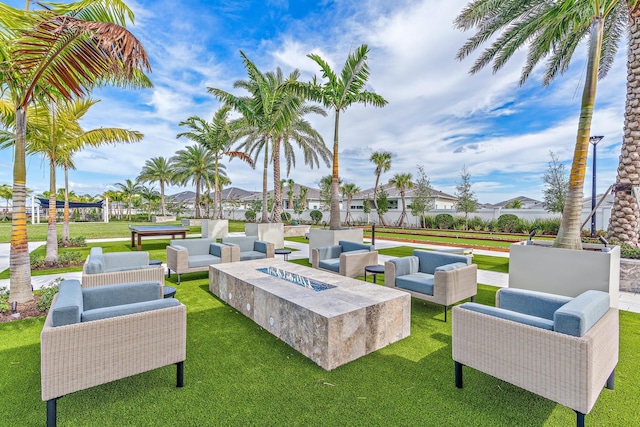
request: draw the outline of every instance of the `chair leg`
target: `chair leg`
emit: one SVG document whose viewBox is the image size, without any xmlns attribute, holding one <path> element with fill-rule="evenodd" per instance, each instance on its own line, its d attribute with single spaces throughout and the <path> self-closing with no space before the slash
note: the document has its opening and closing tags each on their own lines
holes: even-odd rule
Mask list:
<svg viewBox="0 0 640 427">
<path fill-rule="evenodd" d="M 576 411 L 576 423 L 577 427 L 584 427 L 585 425 L 585 414 L 580 412 Z"/>
<path fill-rule="evenodd" d="M 177 277 L 177 285 L 180 285 L 180 275 L 178 272 Z"/>
<path fill-rule="evenodd" d="M 474 296 L 476 295 L 472 296 L 470 300 L 472 301 L 470 302 L 475 302 L 476 300 L 476 296 Z"/>
<path fill-rule="evenodd" d="M 172 277 L 170 276 L 171 274 L 171 269 L 168 268 L 167 270 L 168 272 L 168 278 Z"/>
<path fill-rule="evenodd" d="M 47 416 L 46 425 L 48 427 L 56 427 L 56 422 L 57 424 L 56 417 L 56 406 L 57 398 L 53 398 L 55 399 L 51 399 L 46 402 L 46 413 L 47 411 L 46 418 Z"/>
<path fill-rule="evenodd" d="M 456 361 L 454 361 L 455 367 L 454 369 L 455 373 L 455 384 L 457 388 L 462 388 L 463 386 L 462 369 L 463 365 L 460 363 Z"/>
<path fill-rule="evenodd" d="M 607 380 L 606 384 L 606 388 L 612 390 L 614 389 L 615 375 L 615 369 L 614 369 Z"/>
<path fill-rule="evenodd" d="M 177 383 L 176 387 L 180 388 L 184 386 L 184 360 L 180 362 L 176 363 L 177 371 Z"/>
<path fill-rule="evenodd" d="M 444 308 L 444 320 L 446 324 L 447 321 L 447 312 L 448 306 L 445 305 Z"/>
</svg>

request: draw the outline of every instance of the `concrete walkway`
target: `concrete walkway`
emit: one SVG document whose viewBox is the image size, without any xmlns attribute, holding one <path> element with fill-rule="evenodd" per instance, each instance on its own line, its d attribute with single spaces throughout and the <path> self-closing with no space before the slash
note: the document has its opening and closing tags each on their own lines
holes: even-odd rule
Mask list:
<svg viewBox="0 0 640 427">
<path fill-rule="evenodd" d="M 508 287 L 508 274 L 482 270 L 478 270 L 478 283 L 501 287 Z M 81 272 L 68 273 L 38 276 L 32 276 L 32 284 L 34 289 L 39 289 L 60 277 L 67 279 L 81 279 Z M 625 292 L 620 292 L 619 309 L 633 312 L 640 313 L 640 294 Z M 391 241 L 376 239 L 376 249 L 381 249 L 399 246 L 412 246 L 417 248 L 434 249 L 443 249 L 443 246 Z M 286 241 L 285 246 L 295 250 L 289 255 L 289 259 L 309 259 L 309 244 Z M 0 272 L 8 268 L 10 243 L 0 243 Z M 509 253 L 474 249 L 474 254 L 503 257 L 508 257 Z M 100 239 L 86 240 L 90 242 L 125 241 L 129 238 L 116 238 L 114 239 Z M 33 251 L 47 242 L 29 242 L 29 250 Z M 0 280 L 0 287 L 9 288 L 9 279 Z M 378 260 L 381 264 L 393 257 L 380 255 Z M 244 233 L 230 233 L 230 235 L 244 235 Z"/>
</svg>

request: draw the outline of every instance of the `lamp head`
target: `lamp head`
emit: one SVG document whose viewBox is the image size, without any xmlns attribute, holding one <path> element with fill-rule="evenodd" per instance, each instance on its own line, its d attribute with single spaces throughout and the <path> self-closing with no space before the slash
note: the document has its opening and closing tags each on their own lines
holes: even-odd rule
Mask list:
<svg viewBox="0 0 640 427">
<path fill-rule="evenodd" d="M 529 240 L 533 240 L 531 239 L 537 234 L 537 230 L 535 229 L 533 230 L 529 233 Z"/>
<path fill-rule="evenodd" d="M 607 247 L 608 243 L 608 242 L 603 236 L 599 236 L 598 239 L 603 245 L 604 243 L 604 247 Z"/>
<path fill-rule="evenodd" d="M 594 145 L 598 144 L 604 137 L 605 136 L 592 136 L 589 138 L 589 142 Z"/>
</svg>

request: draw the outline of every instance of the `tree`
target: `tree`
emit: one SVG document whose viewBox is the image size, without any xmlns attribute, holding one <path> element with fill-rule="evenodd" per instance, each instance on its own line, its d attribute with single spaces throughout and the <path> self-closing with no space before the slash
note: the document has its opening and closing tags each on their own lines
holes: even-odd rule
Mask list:
<svg viewBox="0 0 640 427">
<path fill-rule="evenodd" d="M 161 215 L 165 215 L 166 210 L 165 203 L 165 185 L 172 183 L 174 174 L 171 163 L 167 158 L 161 157 L 155 157 L 148 160 L 146 160 L 140 173 L 137 178 L 138 181 L 142 183 L 152 183 L 156 182 L 159 184 L 160 192 L 160 201 Z"/>
<path fill-rule="evenodd" d="M 295 183 L 293 179 L 290 178 L 281 180 L 282 185 L 287 185 L 287 208 L 292 210 L 293 206 L 294 193 L 295 187 Z"/>
<path fill-rule="evenodd" d="M 124 183 L 118 183 L 114 184 L 120 191 L 122 193 L 123 199 L 126 203 L 127 207 L 128 220 L 131 221 L 131 209 L 133 205 L 134 198 L 139 194 L 142 189 L 142 185 L 138 182 L 130 179 L 126 179 Z"/>
<path fill-rule="evenodd" d="M 141 186 L 140 189 L 139 194 L 141 198 L 147 201 L 146 205 L 147 207 L 147 220 L 151 222 L 151 213 L 153 209 L 153 202 L 156 201 L 156 207 L 157 205 L 157 201 L 160 197 L 160 193 L 152 187 Z"/>
<path fill-rule="evenodd" d="M 570 175 L 568 191 L 560 229 L 553 246 L 571 249 L 581 249 L 581 221 L 582 197 L 593 110 L 595 101 L 598 73 L 602 78 L 609 70 L 617 49 L 617 44 L 624 33 L 627 24 L 624 20 L 631 16 L 634 23 L 640 17 L 637 0 L 620 1 L 616 0 L 563 0 L 548 2 L 533 0 L 514 0 L 498 2 L 483 0 L 474 0 L 456 17 L 455 25 L 464 31 L 476 27 L 477 31 L 459 50 L 457 58 L 462 60 L 487 40 L 492 40 L 491 44 L 478 58 L 471 69 L 471 73 L 477 72 L 492 61 L 494 72 L 498 70 L 521 48 L 527 45 L 528 55 L 520 79 L 520 85 L 526 81 L 539 61 L 548 57 L 543 80 L 544 85 L 549 84 L 558 74 L 567 71 L 573 53 L 582 39 L 589 35 L 589 46 L 578 129 Z M 637 30 L 630 37 L 630 46 L 637 45 L 640 34 Z"/>
<path fill-rule="evenodd" d="M 383 97 L 372 92 L 364 90 L 369 76 L 369 69 L 367 63 L 369 49 L 367 45 L 363 44 L 354 52 L 349 54 L 342 69 L 340 76 L 336 75 L 327 62 L 318 55 L 314 54 L 306 55 L 320 66 L 322 73 L 322 78 L 326 79 L 325 83 L 319 84 L 315 75 L 311 82 L 307 83 L 294 82 L 296 89 L 307 99 L 322 103 L 325 107 L 333 110 L 335 115 L 334 130 L 330 217 L 330 230 L 337 230 L 341 228 L 340 209 L 339 204 L 340 200 L 339 187 L 339 126 L 340 112 L 345 111 L 350 105 L 360 103 L 364 105 L 370 104 L 376 107 L 382 107 L 388 103 Z"/>
<path fill-rule="evenodd" d="M 560 163 L 558 158 L 554 153 L 550 151 L 551 161 L 549 162 L 549 166 L 543 177 L 545 187 L 543 191 L 543 205 L 546 210 L 550 212 L 562 213 L 563 212 L 569 184 L 564 164 Z"/>
<path fill-rule="evenodd" d="M 330 210 L 331 208 L 332 192 L 331 194 L 332 179 L 332 175 L 326 175 L 320 179 L 318 186 L 319 188 L 319 194 L 320 210 L 325 211 Z"/>
<path fill-rule="evenodd" d="M 369 160 L 374 163 L 376 166 L 374 173 L 376 175 L 376 179 L 374 189 L 374 195 L 378 193 L 379 182 L 381 174 L 388 171 L 391 167 L 392 153 L 387 151 L 379 151 L 373 152 Z M 378 212 L 380 222 L 383 226 L 387 226 L 383 216 Z M 377 198 L 375 196 L 373 200 L 375 209 L 378 210 L 377 202 Z"/>
<path fill-rule="evenodd" d="M 460 174 L 461 180 L 457 185 L 455 194 L 457 198 L 456 205 L 456 212 L 465 212 L 465 230 L 468 230 L 468 220 L 469 214 L 477 211 L 477 199 L 471 187 L 471 176 L 465 164 Z"/>
<path fill-rule="evenodd" d="M 417 165 L 418 173 L 418 177 L 415 183 L 411 209 L 412 213 L 415 217 L 420 218 L 420 227 L 424 227 L 422 220 L 425 213 L 433 209 L 435 204 L 435 199 L 432 194 L 432 188 L 430 184 L 430 180 L 426 174 L 423 165 Z"/>
<path fill-rule="evenodd" d="M 133 35 L 123 27 L 127 18 L 133 22 L 133 13 L 124 3 L 117 1 L 106 2 L 84 2 L 59 5 L 49 4 L 50 9 L 35 12 L 17 10 L 0 2 L 0 58 L 0 83 L 2 90 L 10 100 L 15 118 L 15 152 L 13 172 L 13 208 L 10 259 L 10 301 L 25 302 L 33 298 L 26 226 L 26 134 L 27 108 L 36 98 L 65 99 L 83 95 L 97 84 L 112 84 L 134 87 L 150 86 L 149 80 L 138 78 L 150 67 L 144 48 Z"/>
<path fill-rule="evenodd" d="M 505 205 L 505 208 L 508 209 L 521 209 L 523 208 L 523 204 L 521 200 L 517 199 L 515 199 Z"/>
<path fill-rule="evenodd" d="M 248 163 L 253 167 L 253 162 L 249 156 L 243 152 L 230 150 L 230 147 L 234 139 L 229 116 L 232 108 L 228 106 L 223 106 L 214 113 L 213 120 L 209 123 L 197 116 L 193 116 L 184 121 L 180 122 L 179 126 L 185 126 L 190 130 L 178 134 L 176 138 L 185 137 L 202 145 L 212 151 L 214 158 L 214 181 L 213 185 L 214 191 L 214 210 L 213 217 L 217 219 L 221 217 L 222 211 L 218 214 L 217 210 L 218 202 L 220 195 L 220 175 L 227 176 L 224 172 L 224 165 L 220 165 L 221 156 L 225 155 L 231 158 L 239 158 Z"/>
<path fill-rule="evenodd" d="M 353 219 L 351 215 L 351 203 L 354 195 L 360 192 L 362 189 L 353 183 L 347 183 L 341 186 L 341 190 L 343 197 L 346 197 L 347 201 L 346 200 L 347 208 L 345 222 L 348 224 L 353 222 Z"/>
<path fill-rule="evenodd" d="M 215 174 L 215 155 L 212 151 L 200 144 L 192 146 L 187 146 L 185 149 L 177 151 L 170 161 L 173 164 L 175 173 L 173 181 L 181 185 L 185 185 L 192 181 L 195 188 L 195 218 L 201 218 L 200 201 L 201 190 L 204 181 Z"/>
<path fill-rule="evenodd" d="M 412 173 L 396 173 L 388 183 L 392 185 L 400 192 L 402 203 L 402 212 L 398 222 L 398 226 L 401 227 L 403 226 L 404 222 L 407 218 L 406 205 L 406 190 L 414 187 L 414 184 L 412 180 Z"/>
<path fill-rule="evenodd" d="M 1 184 L 3 185 L 0 185 L 0 199 L 4 199 L 6 202 L 6 208 L 3 210 L 1 218 L 3 220 L 7 218 L 9 209 L 9 201 L 12 197 L 12 189 L 9 185 L 5 184 Z"/>
<path fill-rule="evenodd" d="M 378 206 L 377 211 L 379 217 L 387 213 L 389 209 L 389 205 L 388 194 L 384 188 L 385 187 L 380 187 L 377 193 L 375 198 L 375 202 Z"/>
</svg>

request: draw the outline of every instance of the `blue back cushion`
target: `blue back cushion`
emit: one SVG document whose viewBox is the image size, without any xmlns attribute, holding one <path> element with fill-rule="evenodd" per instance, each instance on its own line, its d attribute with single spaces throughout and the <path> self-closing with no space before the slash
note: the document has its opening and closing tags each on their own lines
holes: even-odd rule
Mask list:
<svg viewBox="0 0 640 427">
<path fill-rule="evenodd" d="M 573 298 L 564 296 L 534 291 L 520 289 L 506 288 L 499 289 L 499 306 L 501 308 L 551 320 L 553 320 L 555 311 L 571 300 Z"/>
<path fill-rule="evenodd" d="M 186 248 L 190 255 L 199 255 L 208 254 L 210 250 L 210 243 L 216 243 L 216 238 L 200 238 L 198 239 L 189 239 L 171 240 L 169 245 L 178 247 L 180 246 Z"/>
<path fill-rule="evenodd" d="M 103 273 L 105 269 L 102 248 L 100 247 L 93 247 L 90 251 L 89 259 L 85 268 L 86 273 L 90 274 Z"/>
<path fill-rule="evenodd" d="M 60 282 L 58 295 L 55 303 L 51 308 L 52 327 L 60 326 L 72 324 L 80 322 L 83 309 L 83 301 L 81 283 L 77 280 L 64 280 Z"/>
<path fill-rule="evenodd" d="M 417 273 L 419 265 L 419 259 L 414 256 L 410 256 L 388 260 L 395 265 L 396 269 L 396 277 L 403 276 L 410 274 Z"/>
<path fill-rule="evenodd" d="M 478 304 L 476 303 L 468 302 L 460 305 L 460 307 L 473 311 L 516 322 L 548 330 L 553 330 L 554 325 L 553 321 L 547 319 L 500 308 Z"/>
<path fill-rule="evenodd" d="M 571 300 L 556 311 L 554 315 L 554 330 L 558 332 L 578 337 L 582 336 L 596 323 L 606 314 L 610 306 L 610 297 L 608 293 L 600 291 L 591 290 L 585 292 Z"/>
<path fill-rule="evenodd" d="M 92 310 L 98 308 L 129 304 L 162 298 L 161 291 L 161 286 L 159 282 L 134 282 L 136 283 L 117 284 L 83 289 L 83 302 L 85 310 Z"/>
<path fill-rule="evenodd" d="M 240 252 L 254 251 L 254 242 L 259 238 L 256 236 L 233 236 L 231 237 L 225 237 L 221 239 L 221 243 L 228 244 L 234 244 L 240 247 Z"/>
<path fill-rule="evenodd" d="M 471 264 L 470 258 L 466 256 L 432 251 L 418 250 L 414 250 L 413 255 L 418 257 L 420 265 L 419 268 L 421 273 L 434 274 L 436 267 L 459 262 L 469 265 Z"/>
<path fill-rule="evenodd" d="M 371 251 L 373 250 L 373 246 L 371 245 L 348 241 L 342 241 L 342 240 L 337 243 L 342 247 L 342 252 L 346 252 L 358 250 L 362 250 Z"/>
<path fill-rule="evenodd" d="M 342 247 L 338 245 L 332 245 L 330 246 L 325 246 L 316 248 L 318 252 L 319 260 L 339 258 L 342 250 Z"/>
</svg>

